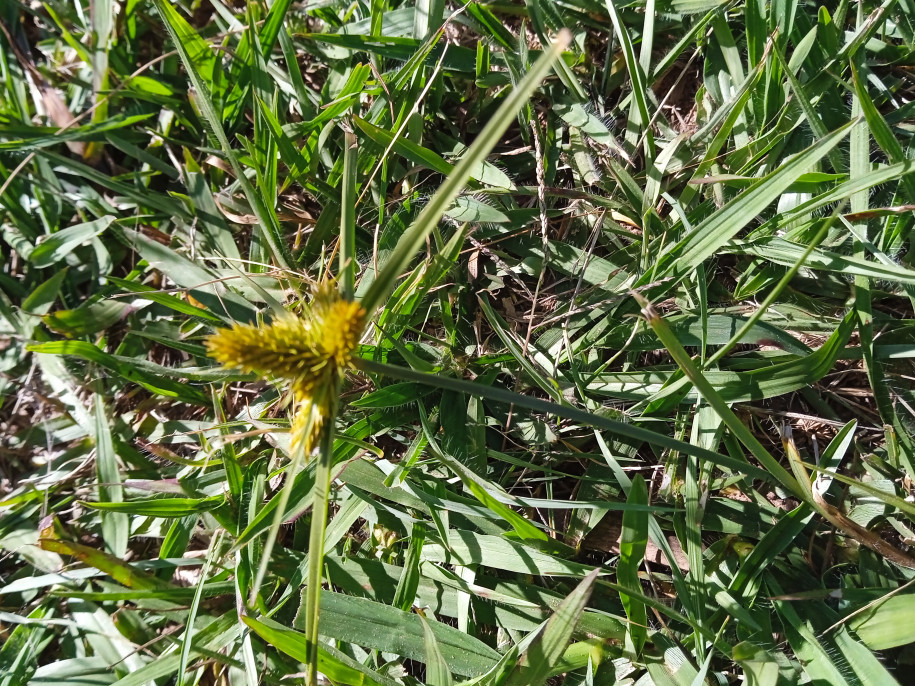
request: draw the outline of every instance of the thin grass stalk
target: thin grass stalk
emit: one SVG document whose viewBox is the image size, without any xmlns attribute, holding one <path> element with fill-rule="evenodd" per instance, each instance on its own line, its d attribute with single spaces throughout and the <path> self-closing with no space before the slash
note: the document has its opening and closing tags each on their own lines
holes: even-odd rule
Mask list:
<svg viewBox="0 0 915 686">
<path fill-rule="evenodd" d="M 355 216 L 357 144 L 355 134 L 350 130 L 346 130 L 344 137 L 344 164 L 342 182 L 339 269 L 339 289 L 344 299 L 352 300 L 355 293 L 356 261 L 355 246 L 355 233 L 356 223 Z"/>
<path fill-rule="evenodd" d="M 187 667 L 190 657 L 190 651 L 193 644 L 194 625 L 203 595 L 203 591 L 210 573 L 213 564 L 220 556 L 225 529 L 219 529 L 213 536 L 200 576 L 186 620 L 184 634 L 181 645 L 177 685 L 182 686 L 187 682 Z"/>
</svg>

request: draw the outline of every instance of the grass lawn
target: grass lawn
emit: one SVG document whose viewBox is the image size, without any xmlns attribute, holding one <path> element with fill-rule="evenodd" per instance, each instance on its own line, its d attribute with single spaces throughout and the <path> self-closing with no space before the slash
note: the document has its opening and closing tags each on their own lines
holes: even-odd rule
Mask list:
<svg viewBox="0 0 915 686">
<path fill-rule="evenodd" d="M 915 174 L 915 1 L 536 0 L 462 4 L 391 0 L 6 0 L 0 17 L 0 685 L 191 685 L 554 686 L 883 685 L 915 683 Z"/>
</svg>

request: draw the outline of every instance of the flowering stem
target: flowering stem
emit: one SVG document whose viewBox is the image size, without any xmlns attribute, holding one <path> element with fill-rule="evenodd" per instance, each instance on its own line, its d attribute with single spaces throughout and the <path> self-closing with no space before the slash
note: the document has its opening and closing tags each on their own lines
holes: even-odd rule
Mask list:
<svg viewBox="0 0 915 686">
<path fill-rule="evenodd" d="M 328 508 L 333 460 L 334 425 L 338 409 L 339 384 L 329 395 L 329 411 L 322 428 L 321 440 L 316 470 L 308 555 L 308 573 L 305 602 L 305 634 L 307 649 L 307 686 L 317 686 L 319 622 L 319 609 L 323 575 L 324 544 L 328 514 Z"/>
</svg>

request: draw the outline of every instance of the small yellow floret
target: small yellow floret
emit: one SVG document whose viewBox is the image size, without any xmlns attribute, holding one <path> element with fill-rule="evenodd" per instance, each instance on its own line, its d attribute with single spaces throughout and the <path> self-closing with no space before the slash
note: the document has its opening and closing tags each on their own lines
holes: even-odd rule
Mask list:
<svg viewBox="0 0 915 686">
<path fill-rule="evenodd" d="M 339 299 L 329 303 L 318 303 L 312 308 L 313 324 L 317 347 L 329 358 L 333 358 L 339 368 L 349 365 L 349 357 L 357 345 L 364 326 L 365 310 L 356 303 Z"/>
<path fill-rule="evenodd" d="M 290 450 L 293 455 L 296 451 L 298 446 L 302 443 L 304 455 L 309 455 L 318 443 L 325 419 L 319 406 L 309 400 L 299 404 L 291 423 L 291 441 Z"/>
</svg>

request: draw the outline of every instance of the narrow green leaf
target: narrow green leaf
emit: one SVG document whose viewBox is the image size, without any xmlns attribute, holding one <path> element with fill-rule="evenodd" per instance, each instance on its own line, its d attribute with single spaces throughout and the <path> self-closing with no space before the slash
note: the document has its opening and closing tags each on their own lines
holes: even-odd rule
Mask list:
<svg viewBox="0 0 915 686">
<path fill-rule="evenodd" d="M 125 502 L 82 502 L 88 507 L 105 512 L 123 513 L 144 516 L 170 518 L 187 516 L 200 513 L 214 509 L 225 503 L 225 499 L 222 495 L 203 498 L 166 498 L 136 499 Z M 124 519 L 124 525 L 125 529 L 128 521 Z"/>
<path fill-rule="evenodd" d="M 504 683 L 508 686 L 538 686 L 546 682 L 564 654 L 592 593 L 594 583 L 602 570 L 594 568 L 578 585 L 559 606 L 551 617 L 524 650 L 514 668 Z"/>
<path fill-rule="evenodd" d="M 774 201 L 802 174 L 806 172 L 820 159 L 836 146 L 849 132 L 854 123 L 850 123 L 821 139 L 805 151 L 784 164 L 689 231 L 685 237 L 664 252 L 658 260 L 657 267 L 640 278 L 636 285 L 643 286 L 660 279 L 670 279 L 667 283 L 650 291 L 652 296 L 667 291 L 717 251 Z"/>
<path fill-rule="evenodd" d="M 617 566 L 617 575 L 620 586 L 641 592 L 641 583 L 639 579 L 639 568 L 643 561 L 648 541 L 649 516 L 647 512 L 636 510 L 626 510 L 623 515 L 622 535 L 620 541 L 620 559 Z M 636 655 L 640 655 L 648 635 L 647 608 L 635 597 L 621 593 L 621 600 L 629 620 L 627 631 L 627 646 Z M 641 474 L 636 474 L 632 481 L 627 502 L 632 505 L 648 505 L 648 493 L 645 481 Z"/>
</svg>

